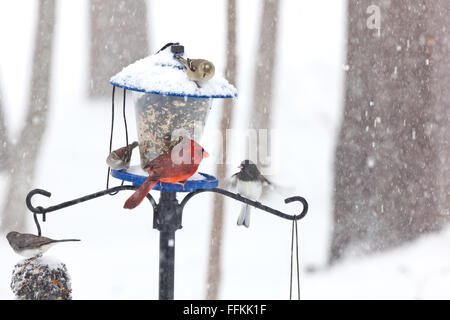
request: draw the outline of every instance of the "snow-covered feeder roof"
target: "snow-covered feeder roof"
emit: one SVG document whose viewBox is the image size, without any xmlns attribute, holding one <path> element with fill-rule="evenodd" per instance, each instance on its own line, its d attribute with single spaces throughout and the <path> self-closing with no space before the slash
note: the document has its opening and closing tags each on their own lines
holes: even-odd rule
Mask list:
<svg viewBox="0 0 450 320">
<path fill-rule="evenodd" d="M 168 49 L 139 60 L 131 64 L 115 75 L 110 79 L 110 83 L 115 86 L 129 90 L 169 96 L 178 96 L 198 98 L 232 98 L 237 97 L 237 89 L 232 85 L 223 77 L 216 73 L 210 80 L 201 83 L 201 88 L 197 87 L 196 83 L 188 79 L 183 65 L 174 58 L 174 54 Z"/>
</svg>

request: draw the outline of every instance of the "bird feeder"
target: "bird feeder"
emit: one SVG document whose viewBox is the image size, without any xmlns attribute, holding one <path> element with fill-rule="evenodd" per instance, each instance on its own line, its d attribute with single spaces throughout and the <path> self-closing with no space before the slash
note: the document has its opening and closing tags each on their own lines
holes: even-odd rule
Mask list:
<svg viewBox="0 0 450 320">
<path fill-rule="evenodd" d="M 180 136 L 185 136 L 197 141 L 201 139 L 203 128 L 212 104 L 212 100 L 216 98 L 233 98 L 237 96 L 237 91 L 225 78 L 215 74 L 213 78 L 198 85 L 187 77 L 184 66 L 175 59 L 175 55 L 184 56 L 184 47 L 179 45 L 173 45 L 156 54 L 140 60 L 126 67 L 120 72 L 111 78 L 110 83 L 114 86 L 133 91 L 133 95 L 141 164 L 142 169 L 151 160 L 168 151 L 171 141 L 175 140 Z"/>
<path fill-rule="evenodd" d="M 183 135 L 197 141 L 201 140 L 202 130 L 214 98 L 232 98 L 237 96 L 237 90 L 223 78 L 218 75 L 198 85 L 187 77 L 184 67 L 176 60 L 176 55 L 184 55 L 184 47 L 177 44 L 168 44 L 156 54 L 140 60 L 128 66 L 111 78 L 110 82 L 113 86 L 111 138 L 110 143 L 110 153 L 112 144 L 114 121 L 114 94 L 116 86 L 124 89 L 123 112 L 127 146 L 128 144 L 128 135 L 125 109 L 127 89 L 133 91 L 140 153 L 140 167 L 144 168 L 147 163 L 168 150 L 172 141 Z M 303 209 L 299 215 L 289 215 L 237 194 L 217 187 L 219 181 L 213 176 L 200 172 L 201 178 L 191 177 L 183 186 L 169 183 L 159 183 L 152 189 L 161 191 L 158 203 L 149 192 L 146 196 L 153 209 L 153 227 L 160 232 L 159 299 L 174 299 L 175 232 L 180 229 L 184 207 L 193 196 L 206 192 L 213 192 L 236 200 L 292 222 L 291 269 L 293 265 L 294 229 L 298 241 L 297 221 L 303 218 L 308 210 L 308 202 L 302 197 L 296 196 L 285 199 L 285 203 L 302 202 Z M 50 197 L 51 193 L 42 189 L 31 190 L 26 197 L 26 205 L 33 215 L 39 237 L 41 233 L 41 229 L 37 216 L 41 215 L 44 221 L 48 213 L 107 195 L 113 195 L 121 191 L 134 191 L 148 178 L 147 172 L 136 172 L 131 166 L 130 169 L 112 170 L 110 175 L 123 181 L 122 185 L 110 188 L 109 183 L 110 167 L 108 170 L 106 190 L 101 191 L 48 207 L 34 206 L 31 199 L 36 195 Z M 177 192 L 188 192 L 184 198 L 179 202 L 176 196 Z M 300 290 L 298 273 L 299 268 L 297 259 L 297 268 L 298 290 Z M 132 185 L 123 185 L 124 181 L 132 182 Z M 292 292 L 292 273 L 291 275 L 291 294 Z"/>
</svg>

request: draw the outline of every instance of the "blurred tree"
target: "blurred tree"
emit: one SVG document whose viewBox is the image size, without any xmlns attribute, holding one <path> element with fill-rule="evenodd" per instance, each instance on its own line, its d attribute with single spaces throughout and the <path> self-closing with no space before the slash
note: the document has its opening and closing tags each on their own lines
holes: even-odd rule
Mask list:
<svg viewBox="0 0 450 320">
<path fill-rule="evenodd" d="M 334 229 L 331 246 L 330 263 L 334 262 L 347 253 L 358 254 L 378 251 L 401 244 L 416 238 L 423 233 L 440 229 L 444 220 L 439 215 L 449 214 L 449 131 L 450 79 L 447 74 L 450 69 L 450 37 L 446 29 L 450 12 L 450 3 L 443 1 L 420 0 L 410 1 L 357 0 L 348 2 L 347 66 L 344 115 L 336 151 L 335 166 L 335 188 Z"/>
<path fill-rule="evenodd" d="M 90 97 L 97 98 L 110 97 L 111 93 L 111 85 L 108 83 L 110 78 L 129 64 L 148 55 L 149 51 L 148 37 L 147 12 L 146 0 L 135 0 L 131 1 L 119 0 L 90 0 L 90 86 L 89 91 Z"/>
<path fill-rule="evenodd" d="M 6 120 L 5 119 L 4 115 L 3 102 L 1 87 L 0 88 L 0 151 L 1 149 L 0 156 L 0 171 L 8 170 L 9 166 L 9 161 L 8 157 L 9 153 L 9 145 L 10 145 L 8 137 Z"/>
<path fill-rule="evenodd" d="M 272 96 L 275 72 L 276 58 L 277 36 L 279 4 L 280 0 L 264 0 L 259 32 L 258 49 L 254 57 L 255 65 L 255 70 L 252 106 L 250 116 L 250 128 L 257 129 L 269 129 L 271 126 L 272 102 Z M 257 163 L 261 168 L 270 164 L 269 159 L 262 159 L 260 154 L 257 159 L 251 160 L 258 160 Z M 268 141 L 258 141 L 257 150 L 261 150 L 262 143 L 266 144 L 270 141 L 269 132 L 267 133 Z M 268 146 L 263 150 L 271 150 Z"/>
<path fill-rule="evenodd" d="M 257 56 L 255 62 L 254 96 L 250 119 L 250 127 L 257 129 L 268 129 L 270 126 L 271 106 L 276 44 L 279 0 L 265 0 L 263 5 L 262 14 L 260 22 L 260 31 Z M 224 204 L 222 196 L 216 194 L 214 197 L 214 214 L 212 223 L 211 234 L 207 287 L 207 299 L 217 299 L 220 285 L 221 269 L 220 270 L 221 258 L 221 252 Z M 227 19 L 228 23 L 227 34 L 227 57 L 226 76 L 229 81 L 234 84 L 236 83 L 236 6 L 235 0 L 228 0 L 227 5 Z M 226 138 L 226 129 L 231 127 L 232 114 L 234 101 L 228 98 L 224 103 L 224 107 L 221 122 L 221 130 L 223 139 Z M 224 139 L 223 143 L 223 164 L 217 165 L 217 175 L 220 181 L 227 177 L 226 163 L 227 157 L 226 144 Z"/>
<path fill-rule="evenodd" d="M 31 88 L 25 120 L 17 144 L 11 145 L 7 140 L 5 126 L 0 121 L 0 138 L 9 146 L 8 151 L 8 190 L 5 199 L 5 205 L 2 211 L 2 218 L 0 226 L 0 231 L 4 232 L 12 229 L 20 231 L 24 229 L 26 212 L 25 199 L 27 194 L 30 190 L 35 171 L 38 154 L 41 146 L 43 134 L 46 127 L 48 110 L 50 103 L 51 66 L 55 20 L 55 0 L 40 0 L 39 2 L 31 78 Z"/>
<path fill-rule="evenodd" d="M 221 269 L 221 253 L 223 230 L 224 196 L 218 194 L 214 194 L 214 214 L 212 218 L 212 224 L 210 238 L 210 247 L 207 284 L 207 299 L 215 300 L 218 299 L 218 294 L 220 285 Z M 229 82 L 236 85 L 236 67 L 237 63 L 236 50 L 236 0 L 227 0 L 227 32 L 226 67 L 225 75 Z M 222 182 L 227 176 L 227 170 L 226 161 L 227 157 L 226 142 L 226 130 L 231 127 L 231 122 L 233 113 L 234 99 L 225 99 L 223 105 L 220 128 L 221 132 L 223 150 L 222 157 L 222 163 L 217 164 L 217 178 Z"/>
</svg>

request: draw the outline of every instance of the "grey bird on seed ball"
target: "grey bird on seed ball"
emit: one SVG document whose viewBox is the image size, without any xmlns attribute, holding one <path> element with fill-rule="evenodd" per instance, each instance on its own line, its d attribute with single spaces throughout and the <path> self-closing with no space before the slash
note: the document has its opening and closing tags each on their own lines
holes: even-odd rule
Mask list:
<svg viewBox="0 0 450 320">
<path fill-rule="evenodd" d="M 6 237 L 10 245 L 15 252 L 20 255 L 26 258 L 30 258 L 41 255 L 45 252 L 52 246 L 57 243 L 62 242 L 77 241 L 81 241 L 78 239 L 68 239 L 56 240 L 45 237 L 13 231 L 8 233 Z"/>
</svg>

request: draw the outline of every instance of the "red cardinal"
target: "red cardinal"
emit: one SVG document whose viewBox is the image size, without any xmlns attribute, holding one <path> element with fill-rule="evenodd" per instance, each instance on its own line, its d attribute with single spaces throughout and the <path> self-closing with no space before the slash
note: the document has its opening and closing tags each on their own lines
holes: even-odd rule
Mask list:
<svg viewBox="0 0 450 320">
<path fill-rule="evenodd" d="M 124 208 L 129 209 L 133 209 L 139 205 L 154 186 L 160 181 L 165 182 L 174 183 L 186 180 L 194 174 L 197 170 L 201 160 L 209 156 L 207 152 L 199 144 L 192 140 L 184 137 L 182 144 L 181 142 L 172 149 L 149 162 L 145 169 L 149 171 L 149 176 L 143 184 L 137 189 L 133 195 L 128 198 L 124 205 Z"/>
</svg>

